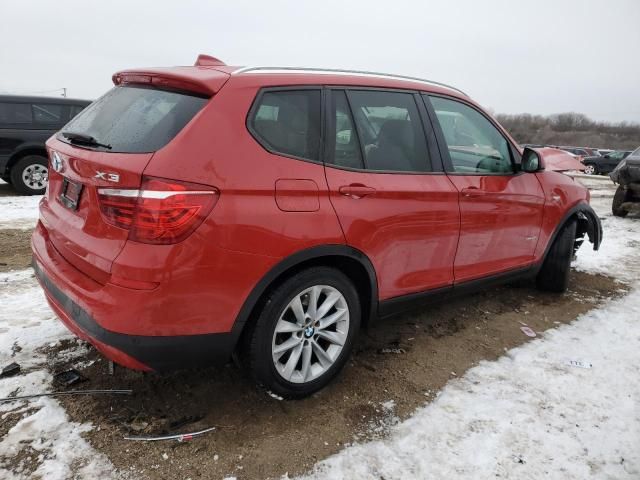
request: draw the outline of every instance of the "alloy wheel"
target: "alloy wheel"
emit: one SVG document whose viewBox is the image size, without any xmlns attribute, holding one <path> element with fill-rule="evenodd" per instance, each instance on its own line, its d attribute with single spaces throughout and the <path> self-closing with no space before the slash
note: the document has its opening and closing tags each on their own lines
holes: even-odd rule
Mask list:
<svg viewBox="0 0 640 480">
<path fill-rule="evenodd" d="M 275 327 L 272 342 L 272 358 L 277 372 L 287 381 L 294 383 L 304 383 L 314 380 L 331 368 L 339 357 L 349 333 L 349 308 L 344 295 L 334 287 L 326 285 L 314 285 L 295 295 L 282 312 Z"/>
</svg>

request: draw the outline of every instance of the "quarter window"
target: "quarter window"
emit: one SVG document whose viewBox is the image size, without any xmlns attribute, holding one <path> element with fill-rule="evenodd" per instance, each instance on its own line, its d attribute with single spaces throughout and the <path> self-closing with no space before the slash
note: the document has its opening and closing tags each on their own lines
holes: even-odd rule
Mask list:
<svg viewBox="0 0 640 480">
<path fill-rule="evenodd" d="M 320 135 L 320 90 L 304 90 L 268 91 L 261 96 L 250 124 L 252 130 L 261 144 L 271 151 L 282 154 L 317 161 L 319 160 Z"/>
<path fill-rule="evenodd" d="M 377 171 L 396 171 L 419 172 L 431 171 L 431 165 L 422 124 L 413 95 L 408 93 L 381 91 L 361 91 L 348 91 L 349 102 L 356 125 L 358 137 L 362 145 L 365 169 Z M 336 124 L 338 121 L 338 110 L 336 110 Z"/>
<path fill-rule="evenodd" d="M 429 97 L 433 106 L 447 145 L 454 171 L 462 173 L 477 174 L 504 174 L 513 173 L 513 169 L 509 145 L 506 139 L 490 121 L 476 110 L 460 102 L 439 97 Z"/>
</svg>

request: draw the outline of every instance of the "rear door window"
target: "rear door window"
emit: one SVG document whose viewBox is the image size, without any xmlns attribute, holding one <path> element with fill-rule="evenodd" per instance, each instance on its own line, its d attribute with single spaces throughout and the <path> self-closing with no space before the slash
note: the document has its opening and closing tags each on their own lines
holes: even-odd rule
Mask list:
<svg viewBox="0 0 640 480">
<path fill-rule="evenodd" d="M 143 153 L 154 152 L 170 142 L 206 103 L 208 99 L 183 93 L 133 86 L 120 86 L 114 88 L 85 109 L 64 127 L 63 131 L 91 136 L 98 142 L 111 147 L 108 151 L 124 153 Z M 58 138 L 63 141 L 68 141 L 61 134 Z"/>
<path fill-rule="evenodd" d="M 254 105 L 249 123 L 249 130 L 260 144 L 272 153 L 315 161 L 319 161 L 321 108 L 320 110 L 321 96 L 319 89 L 307 89 L 303 90 L 266 90 L 258 97 L 258 102 Z"/>
<path fill-rule="evenodd" d="M 64 110 L 64 106 L 59 104 L 32 104 L 33 119 L 36 124 L 65 124 L 63 114 Z"/>
<path fill-rule="evenodd" d="M 31 105 L 26 103 L 20 103 L 2 102 L 0 105 L 0 123 L 5 124 L 28 124 L 32 123 L 32 116 Z"/>
<path fill-rule="evenodd" d="M 410 172 L 430 172 L 432 169 L 423 126 L 413 94 L 400 92 L 365 90 L 354 90 L 347 93 L 350 106 L 362 148 L 365 169 L 375 171 Z M 336 117 L 336 122 L 340 119 Z"/>
</svg>

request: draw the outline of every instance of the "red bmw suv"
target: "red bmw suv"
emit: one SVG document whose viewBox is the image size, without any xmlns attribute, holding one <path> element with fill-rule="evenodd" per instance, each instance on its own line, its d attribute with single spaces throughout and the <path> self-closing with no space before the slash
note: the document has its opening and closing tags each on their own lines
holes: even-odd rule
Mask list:
<svg viewBox="0 0 640 480">
<path fill-rule="evenodd" d="M 212 57 L 200 56 L 195 66 L 121 71 L 113 76 L 115 86 L 46 142 L 50 161 L 49 188 L 40 205 L 40 219 L 32 239 L 33 267 L 52 307 L 67 327 L 115 362 L 130 368 L 159 371 L 226 361 L 237 351 L 260 384 L 280 395 L 299 398 L 324 387 L 347 362 L 359 329 L 372 321 L 450 295 L 521 277 L 534 277 L 540 288 L 560 292 L 566 289 L 571 258 L 586 235 L 597 250 L 603 233 L 597 216 L 589 205 L 589 192 L 566 175 L 545 168 L 545 151 L 522 150 L 501 126 L 462 91 L 439 83 L 414 78 L 364 72 L 312 69 L 230 67 Z"/>
</svg>

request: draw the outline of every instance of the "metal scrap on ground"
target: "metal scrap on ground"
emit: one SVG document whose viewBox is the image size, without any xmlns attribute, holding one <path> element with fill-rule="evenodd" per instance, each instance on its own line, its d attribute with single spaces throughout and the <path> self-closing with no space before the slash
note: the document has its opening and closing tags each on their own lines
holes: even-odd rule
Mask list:
<svg viewBox="0 0 640 480">
<path fill-rule="evenodd" d="M 53 392 L 9 397 L 0 399 L 0 403 L 41 397 L 50 396 L 84 395 L 103 394 L 131 395 L 134 391 L 130 390 L 122 390 L 113 389 L 109 390 L 77 390 Z"/>
<path fill-rule="evenodd" d="M 194 437 L 215 430 L 216 427 L 211 427 L 196 432 L 179 434 L 175 434 L 152 436 L 125 436 L 124 440 L 141 441 L 152 441 L 175 440 L 181 442 L 190 440 Z"/>
</svg>

